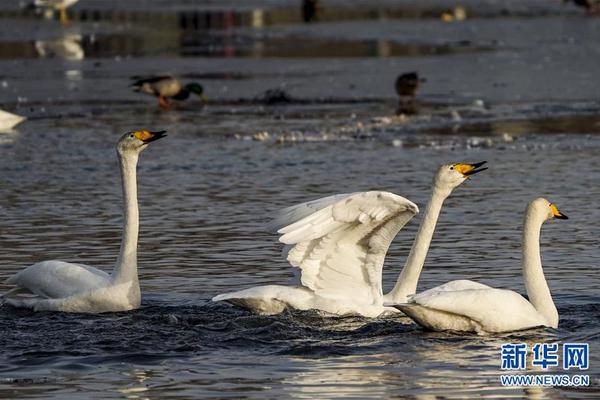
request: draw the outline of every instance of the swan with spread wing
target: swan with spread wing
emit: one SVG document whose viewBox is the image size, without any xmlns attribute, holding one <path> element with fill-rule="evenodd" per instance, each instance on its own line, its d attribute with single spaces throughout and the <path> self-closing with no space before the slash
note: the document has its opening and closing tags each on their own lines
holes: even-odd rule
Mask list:
<svg viewBox="0 0 600 400">
<path fill-rule="evenodd" d="M 5 302 L 16 307 L 29 308 L 35 310 L 92 313 L 124 311 L 139 308 L 141 296 L 137 270 L 137 248 L 139 225 L 139 216 L 137 196 L 136 169 L 139 155 L 149 144 L 165 136 L 165 131 L 153 132 L 142 130 L 124 134 L 117 143 L 117 152 L 120 163 L 124 209 L 124 225 L 120 251 L 115 267 L 111 275 L 103 271 L 90 266 L 55 260 L 39 262 L 28 267 L 9 278 L 4 283 L 15 286 L 0 298 L 0 303 Z"/>
<path fill-rule="evenodd" d="M 468 280 L 453 281 L 409 297 L 405 304 L 388 304 L 399 309 L 420 325 L 428 329 L 438 331 L 449 331 L 474 332 L 480 334 L 507 332 L 527 329 L 544 326 L 558 328 L 559 317 L 543 272 L 540 251 L 540 233 L 543 223 L 552 219 L 567 219 L 566 215 L 562 214 L 555 205 L 543 198 L 538 198 L 528 205 L 524 219 L 522 257 L 522 268 L 529 301 L 515 291 L 493 288 L 489 286 Z"/>
<path fill-rule="evenodd" d="M 360 315 L 372 318 L 396 309 L 383 306 L 384 301 L 398 303 L 406 301 L 409 295 L 415 293 L 417 284 L 443 202 L 453 190 L 471 176 L 488 168 L 481 168 L 485 162 L 473 164 L 459 163 L 440 166 L 434 179 L 431 197 L 424 217 L 406 263 L 392 291 L 384 296 L 382 288 L 382 272 L 385 256 L 393 239 L 408 221 L 419 212 L 418 207 L 407 199 L 389 192 L 373 191 L 335 195 L 284 209 L 274 225 L 285 226 L 279 230 L 281 242 L 293 246 L 287 257 L 292 266 L 300 268 L 301 273 L 300 284 L 295 286 L 267 285 L 215 296 L 212 301 L 225 301 L 261 314 L 277 314 L 287 308 L 303 310 L 314 309 L 337 315 Z"/>
</svg>

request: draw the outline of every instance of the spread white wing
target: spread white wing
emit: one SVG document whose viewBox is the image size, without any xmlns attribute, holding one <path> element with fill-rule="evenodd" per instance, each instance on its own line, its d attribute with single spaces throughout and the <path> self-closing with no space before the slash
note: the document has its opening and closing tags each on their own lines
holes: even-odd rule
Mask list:
<svg viewBox="0 0 600 400">
<path fill-rule="evenodd" d="M 382 302 L 382 270 L 385 257 L 390 244 L 399 231 L 418 211 L 418 207 L 410 201 L 393 193 L 378 191 L 371 191 L 334 196 L 290 208 L 290 215 L 295 215 L 297 221 L 277 231 L 282 234 L 280 242 L 295 245 L 288 254 L 288 260 L 292 265 L 301 269 L 301 283 L 321 297 L 338 299 L 342 298 L 361 303 L 378 304 Z M 297 218 L 310 204 L 318 210 L 300 219 Z"/>
<path fill-rule="evenodd" d="M 269 229 L 277 231 L 282 228 L 292 224 L 324 208 L 329 206 L 357 193 L 349 193 L 345 194 L 338 194 L 310 201 L 285 208 L 276 212 L 275 216 L 269 225 Z"/>
</svg>

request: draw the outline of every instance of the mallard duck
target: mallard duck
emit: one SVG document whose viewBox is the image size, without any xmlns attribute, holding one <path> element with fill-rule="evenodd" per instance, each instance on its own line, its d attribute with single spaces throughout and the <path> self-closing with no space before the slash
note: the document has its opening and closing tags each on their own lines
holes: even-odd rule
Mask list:
<svg viewBox="0 0 600 400">
<path fill-rule="evenodd" d="M 418 88 L 420 83 L 427 81 L 423 78 L 419 78 L 418 72 L 413 71 L 413 72 L 404 73 L 399 75 L 396 80 L 395 85 L 396 92 L 400 96 L 407 96 L 414 97 Z"/>
<path fill-rule="evenodd" d="M 64 25 L 69 23 L 68 15 L 67 14 L 66 9 L 79 1 L 77 0 L 34 0 L 34 6 L 37 8 L 44 8 L 58 10 L 60 13 L 60 22 Z"/>
<path fill-rule="evenodd" d="M 569 3 L 567 2 L 571 1 L 576 5 L 585 8 L 587 13 L 590 14 L 596 14 L 600 13 L 600 1 L 596 0 L 563 0 L 564 3 Z"/>
<path fill-rule="evenodd" d="M 418 111 L 414 99 L 415 95 L 420 83 L 427 80 L 423 78 L 419 78 L 418 72 L 414 71 L 410 72 L 404 73 L 398 76 L 395 82 L 395 90 L 400 97 L 398 111 L 397 109 L 397 114 L 416 114 Z"/>
<path fill-rule="evenodd" d="M 319 0 L 303 0 L 301 8 L 303 20 L 304 22 L 308 22 L 317 21 L 319 13 L 321 9 L 320 7 Z"/>
<path fill-rule="evenodd" d="M 25 120 L 26 118 L 21 116 L 4 111 L 0 109 L 0 131 L 7 131 L 13 128 L 17 125 Z"/>
<path fill-rule="evenodd" d="M 177 78 L 169 75 L 161 76 L 149 76 L 145 77 L 135 76 L 131 78 L 136 81 L 130 85 L 134 87 L 136 92 L 141 92 L 158 97 L 160 108 L 168 108 L 170 104 L 168 98 L 179 100 L 184 100 L 188 98 L 191 92 L 205 100 L 204 90 L 202 85 L 195 82 L 189 83 L 184 86 Z"/>
</svg>

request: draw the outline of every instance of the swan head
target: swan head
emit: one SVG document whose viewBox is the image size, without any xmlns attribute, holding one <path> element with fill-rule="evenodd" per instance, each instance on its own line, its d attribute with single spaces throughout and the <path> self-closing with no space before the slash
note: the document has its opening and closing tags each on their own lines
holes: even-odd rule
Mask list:
<svg viewBox="0 0 600 400">
<path fill-rule="evenodd" d="M 554 219 L 568 219 L 568 217 L 560 211 L 555 204 L 550 202 L 544 198 L 538 198 L 530 203 L 528 211 L 539 215 L 542 220 L 546 221 Z"/>
<path fill-rule="evenodd" d="M 447 192 L 449 194 L 451 191 L 473 175 L 489 168 L 481 166 L 487 163 L 484 160 L 483 162 L 473 163 L 474 164 L 464 163 L 444 164 L 439 168 L 435 177 L 434 183 L 436 187 Z"/>
<path fill-rule="evenodd" d="M 141 130 L 137 131 L 126 132 L 119 140 L 117 144 L 117 149 L 120 155 L 131 153 L 138 154 L 142 151 L 151 143 L 165 136 L 166 131 L 156 131 L 154 132 L 146 130 Z"/>
</svg>

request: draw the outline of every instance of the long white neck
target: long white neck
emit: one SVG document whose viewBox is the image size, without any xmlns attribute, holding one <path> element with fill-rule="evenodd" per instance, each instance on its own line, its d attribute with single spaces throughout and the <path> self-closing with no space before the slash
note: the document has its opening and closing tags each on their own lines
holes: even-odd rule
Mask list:
<svg viewBox="0 0 600 400">
<path fill-rule="evenodd" d="M 138 154 L 133 153 L 129 154 L 119 154 L 119 158 L 122 180 L 124 220 L 123 233 L 120 251 L 115 268 L 112 275 L 112 279 L 115 284 L 129 282 L 133 282 L 133 286 L 139 288 L 137 269 L 137 247 L 139 227 L 139 215 L 137 199 L 136 166 L 137 168 Z"/>
<path fill-rule="evenodd" d="M 396 303 L 402 303 L 407 301 L 407 296 L 415 293 L 419 277 L 423 267 L 441 209 L 444 201 L 451 192 L 446 189 L 442 189 L 434 185 L 429 203 L 428 203 L 424 219 L 421 224 L 405 265 L 392 291 L 386 296 L 388 301 Z"/>
<path fill-rule="evenodd" d="M 546 318 L 550 326 L 557 328 L 559 317 L 543 272 L 540 251 L 540 230 L 545 218 L 536 214 L 532 207 L 529 207 L 525 215 L 523 233 L 522 260 L 523 275 L 526 288 L 530 303 L 534 306 L 536 310 Z"/>
</svg>

